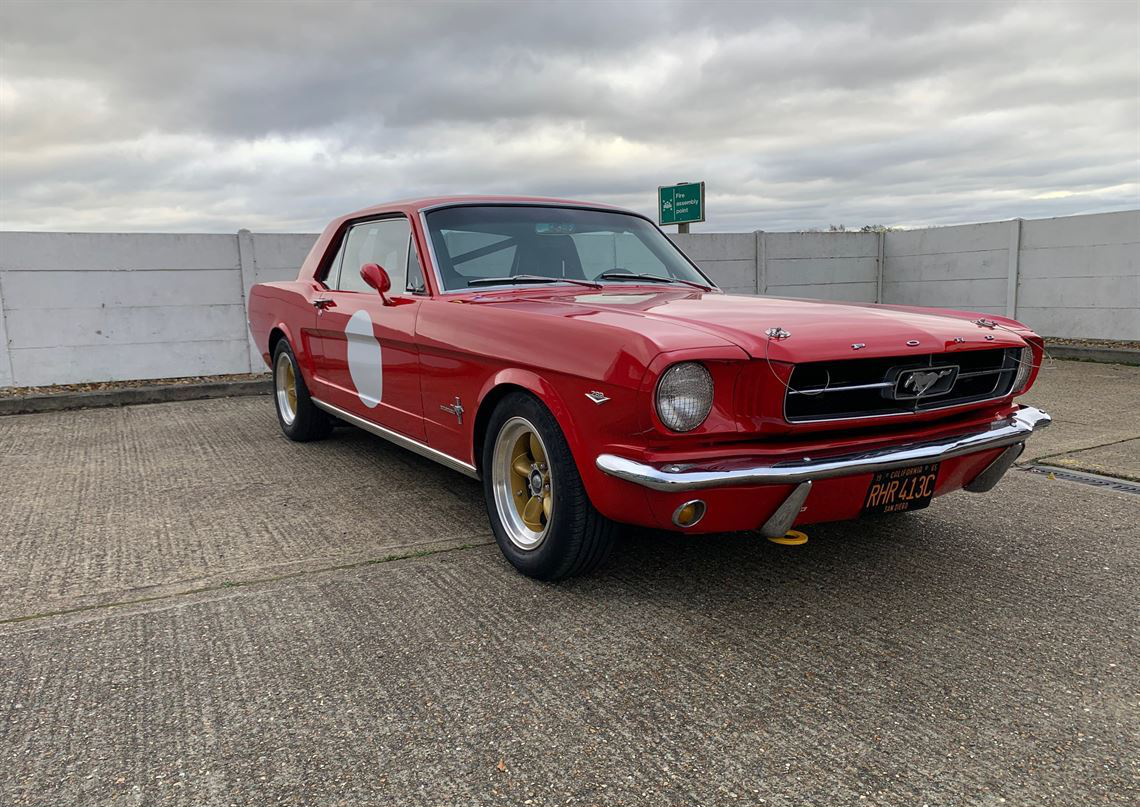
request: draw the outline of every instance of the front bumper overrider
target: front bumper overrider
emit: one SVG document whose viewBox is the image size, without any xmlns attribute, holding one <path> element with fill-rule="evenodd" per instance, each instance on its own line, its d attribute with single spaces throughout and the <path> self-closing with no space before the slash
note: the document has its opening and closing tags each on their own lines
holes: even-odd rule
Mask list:
<svg viewBox="0 0 1140 807">
<path fill-rule="evenodd" d="M 739 458 L 653 465 L 606 453 L 597 456 L 596 465 L 605 474 L 657 491 L 680 492 L 731 486 L 799 484 L 823 479 L 888 470 L 941 461 L 991 449 L 1022 444 L 1034 431 L 1048 426 L 1052 418 L 1042 410 L 1027 405 L 1009 415 L 991 422 L 985 427 L 931 440 L 903 443 L 875 449 L 819 458 L 805 457 L 799 459 L 765 463 L 751 458 Z"/>
</svg>

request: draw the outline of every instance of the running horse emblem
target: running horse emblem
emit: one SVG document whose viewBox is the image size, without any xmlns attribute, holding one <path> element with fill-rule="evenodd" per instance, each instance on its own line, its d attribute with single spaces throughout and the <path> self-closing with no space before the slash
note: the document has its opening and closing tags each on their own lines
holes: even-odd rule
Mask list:
<svg viewBox="0 0 1140 807">
<path fill-rule="evenodd" d="M 925 392 L 933 387 L 941 379 L 954 371 L 949 368 L 926 372 L 916 371 L 911 373 L 904 383 L 903 388 L 914 392 L 916 396 L 922 396 Z"/>
</svg>

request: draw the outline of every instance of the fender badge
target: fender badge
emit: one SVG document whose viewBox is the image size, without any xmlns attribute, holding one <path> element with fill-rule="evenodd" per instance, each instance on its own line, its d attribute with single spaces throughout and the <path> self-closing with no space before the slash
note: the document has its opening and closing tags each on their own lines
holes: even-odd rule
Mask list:
<svg viewBox="0 0 1140 807">
<path fill-rule="evenodd" d="M 764 333 L 770 338 L 780 340 L 789 338 L 792 334 L 788 331 L 778 326 L 769 328 Z"/>
<path fill-rule="evenodd" d="M 602 391 L 595 390 L 585 393 L 585 396 L 594 403 L 599 405 L 611 400 Z"/>
<path fill-rule="evenodd" d="M 917 340 L 912 340 L 914 339 L 906 341 L 906 345 L 912 347 L 917 346 L 921 343 Z"/>
<path fill-rule="evenodd" d="M 465 410 L 461 403 L 459 396 L 456 396 L 452 405 L 440 405 L 440 409 L 443 411 L 453 415 L 457 418 L 457 423 L 461 425 L 463 421 L 463 415 Z"/>
<path fill-rule="evenodd" d="M 862 349 L 866 347 L 865 343 L 853 343 L 851 346 L 852 350 L 858 350 Z"/>
</svg>

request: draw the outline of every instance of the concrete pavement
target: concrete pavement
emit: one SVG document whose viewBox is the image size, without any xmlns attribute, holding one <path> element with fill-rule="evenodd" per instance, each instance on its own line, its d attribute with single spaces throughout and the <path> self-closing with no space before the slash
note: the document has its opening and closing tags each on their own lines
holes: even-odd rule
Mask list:
<svg viewBox="0 0 1140 807">
<path fill-rule="evenodd" d="M 944 497 L 911 516 L 814 527 L 804 548 L 776 547 L 751 534 L 687 538 L 642 532 L 624 541 L 609 564 L 594 577 L 551 586 L 517 576 L 491 544 L 477 484 L 352 429 L 320 444 L 294 445 L 281 438 L 266 398 L 244 398 L 0 418 L 0 805 L 440 804 L 630 805 L 749 804 L 1133 804 L 1140 796 L 1140 673 L 1140 497 L 1014 470 L 991 495 Z M 1140 369 L 1060 362 L 1028 399 L 1058 418 L 1032 449 L 1053 464 L 1072 453 L 1119 452 L 1132 463 Z"/>
<path fill-rule="evenodd" d="M 1082 451 L 1140 438 L 1140 367 L 1070 361 L 1047 361 L 1040 371 L 1038 382 L 1022 400 L 1026 403 L 1042 407 L 1054 417 L 1053 424 L 1028 442 L 1022 461 L 1054 459 L 1071 452 Z"/>
</svg>

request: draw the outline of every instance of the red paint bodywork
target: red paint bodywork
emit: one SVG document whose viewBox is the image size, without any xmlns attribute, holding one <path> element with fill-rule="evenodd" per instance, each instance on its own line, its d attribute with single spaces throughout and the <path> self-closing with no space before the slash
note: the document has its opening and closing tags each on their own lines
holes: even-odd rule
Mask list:
<svg viewBox="0 0 1140 807">
<path fill-rule="evenodd" d="M 594 466 L 598 454 L 610 453 L 650 463 L 740 456 L 774 460 L 880 447 L 945 434 L 1012 412 L 1014 397 L 911 415 L 832 423 L 788 423 L 783 417 L 784 383 L 795 363 L 854 357 L 852 343 L 863 343 L 859 358 L 1030 346 L 1039 365 L 1042 348 L 1040 337 L 1016 321 L 991 315 L 1003 328 L 987 329 L 970 322 L 980 314 L 950 310 L 727 295 L 674 286 L 625 283 L 599 291 L 577 286 L 527 287 L 440 294 L 420 211 L 449 204 L 537 202 L 583 206 L 574 202 L 526 197 L 437 197 L 376 206 L 333 220 L 316 242 L 295 281 L 254 285 L 250 298 L 250 332 L 268 364 L 275 338 L 288 338 L 312 395 L 475 467 L 480 463 L 480 429 L 500 393 L 522 387 L 543 401 L 560 423 L 593 504 L 606 516 L 621 522 L 671 529 L 671 512 L 692 494 L 658 492 L 605 475 Z M 427 284 L 425 295 L 392 291 L 385 306 L 379 294 L 330 290 L 319 280 L 349 223 L 383 214 L 402 214 L 409 219 Z M 657 379 L 668 366 L 682 360 L 702 360 L 714 375 L 714 408 L 702 426 L 685 434 L 672 433 L 658 421 L 652 397 Z M 706 489 L 707 514 L 691 533 L 757 529 L 789 493 L 790 485 Z M 383 399 L 371 410 L 361 405 L 348 374 L 344 330 L 348 316 L 361 307 L 369 313 L 383 350 Z M 796 523 L 803 524 L 858 517 L 871 474 L 817 481 Z M 942 463 L 936 496 L 962 488 L 1001 452 L 996 448 Z M 467 414 L 461 421 L 441 408 L 459 397 Z M 764 330 L 780 325 L 794 335 L 782 341 L 767 339 Z M 311 302 L 318 297 L 334 299 L 335 305 L 318 314 Z M 611 399 L 600 407 L 585 396 L 596 389 Z"/>
</svg>

